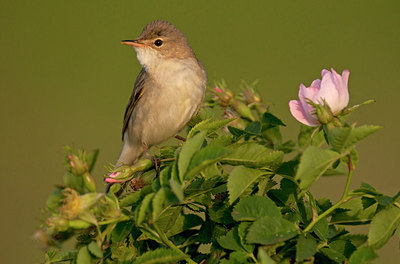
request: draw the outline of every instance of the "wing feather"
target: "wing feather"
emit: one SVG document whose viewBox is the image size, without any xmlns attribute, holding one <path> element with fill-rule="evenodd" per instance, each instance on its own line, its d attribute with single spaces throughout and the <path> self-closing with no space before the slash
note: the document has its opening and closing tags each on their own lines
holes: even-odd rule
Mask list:
<svg viewBox="0 0 400 264">
<path fill-rule="evenodd" d="M 129 121 L 132 115 L 133 111 L 143 94 L 144 89 L 143 89 L 147 73 L 144 69 L 142 69 L 137 78 L 135 82 L 131 97 L 125 111 L 123 124 L 122 135 L 122 141 L 124 138 L 124 134 L 129 125 Z"/>
</svg>

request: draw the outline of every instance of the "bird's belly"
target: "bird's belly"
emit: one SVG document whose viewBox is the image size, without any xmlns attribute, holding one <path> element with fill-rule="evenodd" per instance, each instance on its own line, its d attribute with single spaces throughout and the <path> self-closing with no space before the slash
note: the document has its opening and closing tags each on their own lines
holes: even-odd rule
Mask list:
<svg viewBox="0 0 400 264">
<path fill-rule="evenodd" d="M 136 108 L 137 109 L 132 127 L 134 136 L 143 143 L 149 146 L 155 145 L 160 143 L 177 134 L 193 116 L 201 103 L 203 96 L 203 90 L 196 87 L 190 87 L 196 89 L 188 89 L 188 87 L 177 86 L 166 89 L 160 89 L 148 91 L 148 96 L 142 98 Z"/>
</svg>

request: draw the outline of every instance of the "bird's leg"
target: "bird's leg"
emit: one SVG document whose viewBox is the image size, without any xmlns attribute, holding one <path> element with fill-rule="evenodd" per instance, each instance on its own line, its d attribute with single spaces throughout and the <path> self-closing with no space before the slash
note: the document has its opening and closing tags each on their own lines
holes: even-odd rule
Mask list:
<svg viewBox="0 0 400 264">
<path fill-rule="evenodd" d="M 157 159 L 148 152 L 148 149 L 145 143 L 142 143 L 142 146 L 145 153 L 146 158 L 150 159 L 152 162 L 158 176 L 159 171 L 160 161 L 161 160 Z"/>
<path fill-rule="evenodd" d="M 175 138 L 184 142 L 186 142 L 186 138 L 179 136 L 180 135 L 175 135 Z"/>
</svg>

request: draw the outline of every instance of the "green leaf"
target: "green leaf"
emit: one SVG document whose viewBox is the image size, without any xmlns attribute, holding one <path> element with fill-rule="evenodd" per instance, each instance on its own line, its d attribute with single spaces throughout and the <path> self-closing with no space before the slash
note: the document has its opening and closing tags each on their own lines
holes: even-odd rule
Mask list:
<svg viewBox="0 0 400 264">
<path fill-rule="evenodd" d="M 378 257 L 378 256 L 371 247 L 360 247 L 362 248 L 358 248 L 351 256 L 349 260 L 349 264 L 363 264 L 372 263 L 370 262 Z"/>
<path fill-rule="evenodd" d="M 234 165 L 242 165 L 255 168 L 266 167 L 273 169 L 279 166 L 282 162 L 283 157 L 284 153 L 281 151 L 277 151 L 271 150 L 263 146 L 256 143 L 246 143 L 244 144 L 237 144 L 232 147 L 232 153 L 228 155 L 223 159 L 223 163 Z"/>
<path fill-rule="evenodd" d="M 195 153 L 199 151 L 204 141 L 206 133 L 205 132 L 201 132 L 189 139 L 184 143 L 180 152 L 178 162 L 178 168 L 181 181 L 183 181 L 183 177 L 185 174 L 192 158 Z"/>
<path fill-rule="evenodd" d="M 149 185 L 147 186 L 146 186 L 140 190 L 139 191 L 130 193 L 120 199 L 120 207 L 126 207 L 134 205 L 141 201 L 145 196 L 153 191 L 151 186 Z"/>
<path fill-rule="evenodd" d="M 257 243 L 267 245 L 276 243 L 284 241 L 293 237 L 297 235 L 297 230 L 295 225 L 287 220 L 280 217 L 263 216 L 257 220 L 250 226 L 249 231 L 246 237 L 247 243 Z"/>
<path fill-rule="evenodd" d="M 132 221 L 125 221 L 123 222 L 119 222 L 114 229 L 111 234 L 111 241 L 115 243 L 125 240 L 131 231 L 134 225 L 134 222 Z"/>
<path fill-rule="evenodd" d="M 208 119 L 204 120 L 194 126 L 189 132 L 187 136 L 188 139 L 190 139 L 195 133 L 199 131 L 203 132 L 207 132 L 208 135 L 220 129 L 225 126 L 229 123 L 236 119 L 234 118 L 230 119 L 226 119 L 218 120 L 212 121 L 214 120 Z"/>
<path fill-rule="evenodd" d="M 324 150 L 313 146 L 309 146 L 304 152 L 300 159 L 298 170 L 295 177 L 296 180 L 300 181 L 299 187 L 304 190 L 308 189 L 313 183 L 315 181 L 329 168 L 330 168 L 335 161 L 340 158 L 340 154 L 336 152 L 328 150 Z"/>
<path fill-rule="evenodd" d="M 90 264 L 91 262 L 91 257 L 87 246 L 84 246 L 80 248 L 78 253 L 76 263 L 79 264 Z"/>
<path fill-rule="evenodd" d="M 300 262 L 308 258 L 309 258 L 315 254 L 317 249 L 317 243 L 315 239 L 311 236 L 310 235 L 307 239 L 304 235 L 300 235 L 297 241 L 296 248 L 296 262 Z"/>
<path fill-rule="evenodd" d="M 246 261 L 249 259 L 249 255 L 245 252 L 241 251 L 237 252 L 233 252 L 229 254 L 229 260 L 228 260 L 225 259 L 221 260 L 220 264 L 247 264 L 251 262 Z"/>
<path fill-rule="evenodd" d="M 185 259 L 185 255 L 179 254 L 175 251 L 171 249 L 161 248 L 159 248 L 154 250 L 150 251 L 147 252 L 137 258 L 136 259 L 133 263 L 134 264 L 161 264 L 176 263 Z"/>
<path fill-rule="evenodd" d="M 324 241 L 327 241 L 328 231 L 329 231 L 328 226 L 328 222 L 326 218 L 327 217 L 324 217 L 314 225 L 312 229 L 319 238 Z"/>
<path fill-rule="evenodd" d="M 98 157 L 100 151 L 99 149 L 95 149 L 94 151 L 86 156 L 87 162 L 89 166 L 89 170 L 87 170 L 91 173 L 93 170 Z"/>
<path fill-rule="evenodd" d="M 164 207 L 167 202 L 167 198 L 166 189 L 164 188 L 160 188 L 154 196 L 152 200 L 152 217 L 153 221 L 157 221 L 158 218 L 162 211 Z"/>
<path fill-rule="evenodd" d="M 344 149 L 347 144 L 349 139 L 352 132 L 352 127 L 344 127 L 338 128 L 340 127 L 336 127 L 328 130 L 328 141 L 329 143 L 335 151 L 340 152 Z"/>
<path fill-rule="evenodd" d="M 223 248 L 235 251 L 244 251 L 243 247 L 241 246 L 240 239 L 238 235 L 238 231 L 237 228 L 234 228 L 227 232 L 226 235 L 218 237 L 217 241 Z"/>
<path fill-rule="evenodd" d="M 102 258 L 103 257 L 103 253 L 101 249 L 97 243 L 93 241 L 88 245 L 88 249 L 91 254 L 98 258 Z"/>
<path fill-rule="evenodd" d="M 209 216 L 211 220 L 217 223 L 224 224 L 229 224 L 233 222 L 234 222 L 231 215 L 231 210 L 226 204 L 222 202 L 217 202 L 219 203 L 214 203 L 211 208 L 208 209 L 209 213 Z"/>
<path fill-rule="evenodd" d="M 268 198 L 260 196 L 251 196 L 242 200 L 236 205 L 232 211 L 232 217 L 237 221 L 253 221 L 260 217 L 267 216 L 280 218 L 281 216 L 280 210 L 272 200 Z"/>
<path fill-rule="evenodd" d="M 355 247 L 359 247 L 365 243 L 367 241 L 368 237 L 367 235 L 363 234 L 350 234 L 340 237 L 343 239 L 349 240 Z"/>
<path fill-rule="evenodd" d="M 229 201 L 231 205 L 249 188 L 256 182 L 259 177 L 265 174 L 265 171 L 255 169 L 247 168 L 243 166 L 238 166 L 233 169 L 228 177 L 228 181 L 227 185 L 229 194 Z"/>
<path fill-rule="evenodd" d="M 265 250 L 261 247 L 259 247 L 258 250 L 258 259 L 260 263 L 261 264 L 275 264 L 276 262 L 272 259 L 270 257 Z"/>
<path fill-rule="evenodd" d="M 137 218 L 137 224 L 140 225 L 146 218 L 147 214 L 151 212 L 152 199 L 155 194 L 153 193 L 151 193 L 147 195 L 146 196 L 143 200 L 139 209 L 138 215 Z"/>
<path fill-rule="evenodd" d="M 175 180 L 174 179 L 170 179 L 169 182 L 172 192 L 173 192 L 180 202 L 184 200 L 184 195 L 182 185 Z"/>
<path fill-rule="evenodd" d="M 340 152 L 351 147 L 356 143 L 370 135 L 380 129 L 382 128 L 379 126 L 364 125 L 359 127 L 350 127 L 334 128 L 328 131 L 328 143 L 332 146 L 334 150 Z"/>
<path fill-rule="evenodd" d="M 78 252 L 77 250 L 65 251 L 53 250 L 49 250 L 46 255 L 46 260 L 48 260 L 50 264 L 51 263 L 56 263 L 71 260 L 75 260 L 77 256 Z"/>
<path fill-rule="evenodd" d="M 251 222 L 241 222 L 238 227 L 238 233 L 240 240 L 240 242 L 242 246 L 246 251 L 250 253 L 254 251 L 254 245 L 250 244 L 247 244 L 245 238 L 247 234 L 249 226 L 253 223 Z"/>
<path fill-rule="evenodd" d="M 286 126 L 281 120 L 272 114 L 267 112 L 266 111 L 263 115 L 262 120 L 263 126 L 266 126 L 264 127 L 269 128 L 277 126 Z"/>
<path fill-rule="evenodd" d="M 58 213 L 58 209 L 63 203 L 64 198 L 65 198 L 63 194 L 62 193 L 62 189 L 61 191 L 60 189 L 55 191 L 51 194 L 50 195 L 47 200 L 46 205 L 47 210 L 48 210 L 53 213 Z"/>
<path fill-rule="evenodd" d="M 216 146 L 206 146 L 195 154 L 194 155 L 191 161 L 185 177 L 186 181 L 191 179 L 208 166 L 220 160 L 225 156 L 229 154 L 231 151 L 225 148 Z"/>
<path fill-rule="evenodd" d="M 335 239 L 329 243 L 329 247 L 334 250 L 338 252 L 347 258 L 349 258 L 352 253 L 356 250 L 356 248 L 349 240 L 343 239 Z"/>
<path fill-rule="evenodd" d="M 380 211 L 375 215 L 371 222 L 368 237 L 368 245 L 373 248 L 378 249 L 382 247 L 389 239 L 393 235 L 395 230 L 396 230 L 400 223 L 400 209 L 393 205 L 391 205 Z"/>
<path fill-rule="evenodd" d="M 311 140 L 311 136 L 314 131 L 319 128 L 305 126 L 307 125 L 301 125 L 299 134 L 298 135 L 298 144 L 300 148 L 302 148 L 310 144 Z"/>
<path fill-rule="evenodd" d="M 333 224 L 364 224 L 369 222 L 375 214 L 376 208 L 377 208 L 377 204 L 371 206 L 364 210 L 362 203 L 361 198 L 357 198 L 349 201 L 339 207 L 339 210 L 334 212 L 334 214 L 332 215 L 330 223 Z"/>
<path fill-rule="evenodd" d="M 321 248 L 320 251 L 322 253 L 330 259 L 338 263 L 340 263 L 344 262 L 346 258 L 340 253 L 332 249 L 325 247 L 323 248 Z"/>
</svg>

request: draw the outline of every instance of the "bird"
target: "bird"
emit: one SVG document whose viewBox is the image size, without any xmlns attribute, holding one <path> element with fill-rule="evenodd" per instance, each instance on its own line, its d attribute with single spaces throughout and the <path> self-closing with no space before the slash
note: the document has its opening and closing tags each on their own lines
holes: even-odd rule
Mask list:
<svg viewBox="0 0 400 264">
<path fill-rule="evenodd" d="M 146 25 L 139 37 L 133 40 L 122 40 L 121 44 L 133 46 L 136 52 L 138 60 L 142 68 L 136 79 L 132 93 L 125 111 L 122 130 L 122 148 L 116 166 L 133 165 L 145 151 L 145 154 L 151 146 L 157 145 L 178 134 L 199 110 L 205 95 L 207 83 L 207 76 L 205 68 L 196 56 L 183 33 L 168 21 L 156 20 Z"/>
</svg>

